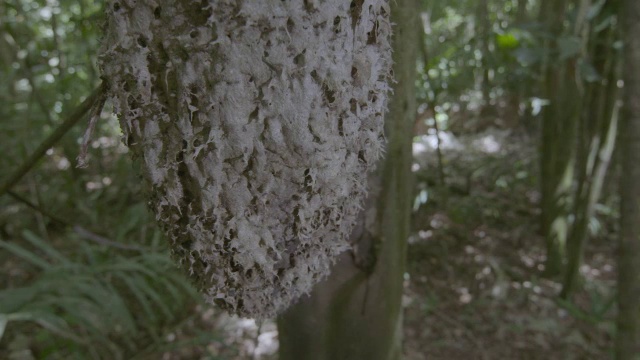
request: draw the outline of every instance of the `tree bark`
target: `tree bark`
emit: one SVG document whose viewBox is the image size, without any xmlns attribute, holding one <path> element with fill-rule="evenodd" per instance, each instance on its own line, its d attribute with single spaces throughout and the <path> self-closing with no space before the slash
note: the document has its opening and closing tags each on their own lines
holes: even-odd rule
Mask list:
<svg viewBox="0 0 640 360">
<path fill-rule="evenodd" d="M 396 24 L 393 44 L 394 48 L 394 70 L 396 81 L 386 120 L 385 130 L 388 138 L 386 156 L 375 175 L 376 181 L 371 181 L 370 194 L 358 226 L 352 235 L 353 250 L 343 254 L 335 265 L 329 278 L 317 285 L 309 296 L 303 298 L 279 318 L 280 344 L 280 360 L 299 359 L 315 360 L 358 359 L 384 360 L 401 358 L 402 307 L 401 302 L 406 253 L 406 242 L 409 232 L 409 227 L 412 181 L 410 168 L 411 162 L 411 131 L 416 108 L 414 91 L 415 68 L 418 28 L 416 3 L 412 0 L 399 0 L 392 2 L 392 21 Z"/>
<path fill-rule="evenodd" d="M 622 160 L 622 170 L 620 187 L 621 203 L 621 225 L 619 249 L 619 261 L 618 298 L 619 302 L 618 331 L 616 346 L 616 358 L 620 360 L 640 359 L 640 165 L 640 36 L 640 3 L 636 0 L 624 0 L 623 5 L 623 34 L 625 41 L 624 59 L 625 99 L 625 114 L 622 120 L 620 136 Z"/>
</svg>

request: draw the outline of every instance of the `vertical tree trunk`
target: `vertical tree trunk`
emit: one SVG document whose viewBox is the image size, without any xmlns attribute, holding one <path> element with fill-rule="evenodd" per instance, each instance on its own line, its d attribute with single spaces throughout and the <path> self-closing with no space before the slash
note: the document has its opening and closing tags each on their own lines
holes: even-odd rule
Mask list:
<svg viewBox="0 0 640 360">
<path fill-rule="evenodd" d="M 525 126 L 528 131 L 532 132 L 534 129 L 533 123 L 530 118 L 530 111 L 527 99 L 532 92 L 532 85 L 529 77 L 520 75 L 518 79 L 518 83 L 514 98 L 514 104 L 518 107 L 519 121 L 520 124 Z M 524 27 L 527 21 L 527 0 L 516 0 L 516 13 L 515 22 L 518 27 Z M 519 64 L 517 68 L 512 69 L 513 74 L 518 74 Z"/>
<path fill-rule="evenodd" d="M 490 108 L 490 92 L 491 88 L 490 83 L 490 66 L 489 62 L 490 50 L 490 46 L 491 23 L 489 19 L 489 7 L 488 0 L 479 0 L 476 15 L 477 28 L 476 33 L 477 41 L 479 41 L 479 47 L 482 57 L 479 66 L 481 72 L 480 83 L 480 88 L 482 93 L 483 103 L 482 111 L 485 115 Z"/>
<path fill-rule="evenodd" d="M 588 225 L 595 211 L 602 189 L 616 141 L 620 102 L 617 82 L 620 78 L 620 55 L 613 45 L 617 39 L 618 29 L 612 24 L 608 29 L 591 34 L 589 55 L 594 67 L 601 76 L 600 81 L 594 81 L 586 85 L 585 106 L 580 120 L 577 150 L 577 188 L 573 205 L 573 220 L 567 241 L 567 265 L 561 298 L 568 298 L 579 282 L 579 269 L 588 237 Z M 616 0 L 607 0 L 599 17 L 593 20 L 596 24 L 617 13 L 619 8 Z"/>
<path fill-rule="evenodd" d="M 280 359 L 330 360 L 347 359 L 387 360 L 400 358 L 401 352 L 401 332 L 402 318 L 401 297 L 406 254 L 406 241 L 409 229 L 411 186 L 411 131 L 416 108 L 414 90 L 415 68 L 418 28 L 416 3 L 412 0 L 398 0 L 392 2 L 392 21 L 396 24 L 394 38 L 394 73 L 397 81 L 386 119 L 386 130 L 388 141 L 385 160 L 379 164 L 376 180 L 371 182 L 370 196 L 361 217 L 361 222 L 352 235 L 354 250 L 343 254 L 334 268 L 330 277 L 315 287 L 310 296 L 303 298 L 279 318 L 280 344 Z"/>
<path fill-rule="evenodd" d="M 517 6 L 516 16 L 516 20 L 517 24 L 521 25 L 526 21 L 527 13 L 527 6 L 528 0 L 516 0 Z"/>
<path fill-rule="evenodd" d="M 575 78 L 576 58 L 560 59 L 559 53 L 560 49 L 556 41 L 564 31 L 564 23 L 567 0 L 542 1 L 540 18 L 554 38 L 545 46 L 548 53 L 543 66 L 543 94 L 551 103 L 544 108 L 542 113 L 541 152 L 542 233 L 545 238 L 547 246 L 546 271 L 548 275 L 558 275 L 562 271 L 568 227 L 568 202 L 573 176 L 574 148 L 577 122 L 579 115 L 579 96 Z"/>
<path fill-rule="evenodd" d="M 621 126 L 620 136 L 622 159 L 622 173 L 620 186 L 621 202 L 621 227 L 619 255 L 619 303 L 618 334 L 616 346 L 616 356 L 618 360 L 636 359 L 640 358 L 640 36 L 640 3 L 636 0 L 625 0 L 623 6 L 623 30 L 625 41 L 624 69 L 625 87 L 625 113 Z"/>
</svg>

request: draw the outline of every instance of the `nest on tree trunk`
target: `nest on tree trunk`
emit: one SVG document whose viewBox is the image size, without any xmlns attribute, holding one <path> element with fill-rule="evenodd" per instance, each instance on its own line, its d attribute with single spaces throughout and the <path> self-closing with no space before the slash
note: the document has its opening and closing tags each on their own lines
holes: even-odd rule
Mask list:
<svg viewBox="0 0 640 360">
<path fill-rule="evenodd" d="M 275 315 L 324 277 L 336 255 L 349 248 L 348 238 L 366 194 L 367 173 L 372 170 L 384 150 L 383 116 L 386 109 L 391 63 L 389 4 L 384 0 L 197 1 L 185 0 L 108 0 L 107 5 L 107 26 L 98 63 L 119 117 L 124 139 L 134 157 L 141 160 L 150 206 L 168 236 L 173 256 L 208 300 L 242 316 L 261 318 Z"/>
</svg>

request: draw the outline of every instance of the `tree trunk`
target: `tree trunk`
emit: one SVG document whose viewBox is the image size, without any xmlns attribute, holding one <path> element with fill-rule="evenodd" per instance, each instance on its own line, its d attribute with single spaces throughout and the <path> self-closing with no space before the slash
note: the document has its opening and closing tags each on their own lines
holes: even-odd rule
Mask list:
<svg viewBox="0 0 640 360">
<path fill-rule="evenodd" d="M 477 27 L 476 32 L 476 38 L 479 43 L 479 49 L 482 55 L 478 68 L 481 73 L 479 80 L 483 104 L 481 113 L 485 115 L 493 111 L 490 105 L 490 93 L 491 89 L 490 78 L 490 70 L 489 58 L 491 54 L 490 49 L 491 25 L 489 17 L 489 7 L 488 0 L 480 0 L 477 5 L 476 16 Z"/>
<path fill-rule="evenodd" d="M 556 41 L 564 32 L 564 21 L 567 4 L 566 0 L 542 1 L 540 17 L 553 37 L 546 46 L 548 53 L 543 66 L 543 96 L 551 102 L 542 111 L 541 151 L 541 212 L 542 233 L 546 240 L 547 248 L 546 273 L 551 276 L 562 273 L 568 227 L 568 206 L 573 175 L 574 149 L 577 121 L 579 117 L 579 96 L 575 78 L 576 64 L 575 57 L 560 59 L 560 49 Z"/>
<path fill-rule="evenodd" d="M 619 301 L 618 332 L 616 347 L 616 357 L 620 360 L 640 359 L 640 164 L 640 36 L 640 3 L 636 0 L 624 0 L 623 5 L 623 35 L 625 39 L 624 72 L 625 86 L 624 90 L 625 112 L 622 120 L 620 136 L 622 160 L 622 170 L 620 187 L 621 207 L 621 228 L 619 250 L 619 262 L 618 297 Z"/>
<path fill-rule="evenodd" d="M 620 76 L 620 52 L 614 49 L 614 44 L 617 39 L 618 30 L 614 23 L 608 29 L 595 33 L 591 33 L 589 56 L 595 69 L 601 78 L 586 84 L 585 106 L 580 120 L 577 147 L 577 187 L 573 204 L 573 213 L 574 217 L 567 240 L 567 265 L 561 298 L 568 298 L 579 282 L 579 269 L 588 237 L 588 225 L 593 216 L 599 199 L 616 142 L 620 103 L 618 87 Z M 619 8 L 616 0 L 609 0 L 605 4 L 599 17 L 592 20 L 596 24 L 617 13 Z"/>
<path fill-rule="evenodd" d="M 387 360 L 400 358 L 401 350 L 402 309 L 401 302 L 406 253 L 406 240 L 408 236 L 412 188 L 411 171 L 411 131 L 416 108 L 414 91 L 415 67 L 418 22 L 415 0 L 399 0 L 392 2 L 392 21 L 396 24 L 394 38 L 394 72 L 397 81 L 386 119 L 386 130 L 388 141 L 385 160 L 379 164 L 379 169 L 374 176 L 378 181 L 371 181 L 370 195 L 358 226 L 352 235 L 353 251 L 343 254 L 327 279 L 315 287 L 310 296 L 303 298 L 279 318 L 280 344 L 280 360 L 329 360 L 348 359 Z"/>
</svg>

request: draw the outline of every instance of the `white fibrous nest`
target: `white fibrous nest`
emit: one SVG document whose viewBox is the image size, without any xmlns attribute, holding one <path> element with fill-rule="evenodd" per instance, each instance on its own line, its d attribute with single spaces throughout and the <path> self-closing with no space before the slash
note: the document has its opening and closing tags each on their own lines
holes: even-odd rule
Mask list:
<svg viewBox="0 0 640 360">
<path fill-rule="evenodd" d="M 242 316 L 264 318 L 278 314 L 327 274 L 335 256 L 349 248 L 348 238 L 366 194 L 366 178 L 383 152 L 383 117 L 386 107 L 391 65 L 389 6 L 386 0 L 244 0 L 195 1 L 185 0 L 107 0 L 107 33 L 103 41 L 99 64 L 119 117 L 125 141 L 142 164 L 151 208 L 168 235 L 173 255 L 208 300 Z"/>
</svg>

